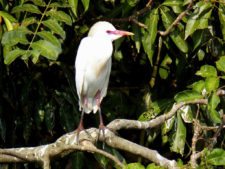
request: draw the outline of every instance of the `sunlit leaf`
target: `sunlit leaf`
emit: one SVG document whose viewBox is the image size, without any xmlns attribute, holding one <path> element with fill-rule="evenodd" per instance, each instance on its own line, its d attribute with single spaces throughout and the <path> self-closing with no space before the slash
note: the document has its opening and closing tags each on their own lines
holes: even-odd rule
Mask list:
<svg viewBox="0 0 225 169">
<path fill-rule="evenodd" d="M 127 165 L 126 168 L 127 169 L 145 169 L 145 167 L 140 163 L 131 163 Z"/>
<path fill-rule="evenodd" d="M 23 44 L 27 44 L 30 42 L 27 39 L 26 34 L 29 32 L 25 29 L 22 28 L 18 29 L 10 31 L 4 33 L 2 39 L 1 43 L 4 45 L 8 45 L 11 46 L 15 45 L 19 43 Z"/>
<path fill-rule="evenodd" d="M 221 4 L 219 6 L 218 13 L 220 22 L 220 26 L 222 33 L 224 41 L 225 39 L 225 13 L 223 7 L 225 6 Z"/>
<path fill-rule="evenodd" d="M 162 141 L 163 144 L 167 143 L 169 139 L 168 138 L 168 132 L 170 132 L 173 127 L 175 123 L 175 117 L 174 116 L 164 122 L 162 126 L 161 127 Z"/>
<path fill-rule="evenodd" d="M 74 15 L 75 15 L 76 18 L 77 16 L 77 12 L 78 0 L 68 0 L 70 6 Z"/>
<path fill-rule="evenodd" d="M 181 107 L 178 111 L 178 113 L 180 113 L 182 117 L 182 119 L 183 119 L 185 123 L 192 123 L 193 121 L 193 114 L 191 108 L 191 106 L 189 105 L 188 105 Z"/>
<path fill-rule="evenodd" d="M 35 5 L 42 6 L 46 6 L 46 4 L 44 0 L 31 0 Z"/>
<path fill-rule="evenodd" d="M 181 13 L 183 10 L 183 0 L 167 0 L 163 2 L 163 5 L 167 6 L 172 8 L 175 13 Z"/>
<path fill-rule="evenodd" d="M 8 19 L 3 17 L 3 19 L 7 28 L 7 31 L 11 31 L 15 28 L 13 28 L 13 23 Z"/>
<path fill-rule="evenodd" d="M 199 49 L 197 53 L 198 59 L 200 61 L 202 61 L 203 60 L 205 56 L 205 52 L 201 49 Z"/>
<path fill-rule="evenodd" d="M 186 23 L 185 35 L 185 39 L 192 34 L 197 30 L 200 29 L 204 29 L 208 27 L 208 20 L 211 15 L 212 10 L 210 10 L 212 6 L 213 5 L 209 2 L 205 2 L 201 1 L 197 3 L 195 7 L 196 8 L 195 10 L 188 20 L 187 25 Z"/>
<path fill-rule="evenodd" d="M 217 69 L 223 72 L 225 72 L 225 56 L 221 56 L 217 62 L 216 60 L 216 65 Z"/>
<path fill-rule="evenodd" d="M 195 91 L 200 92 L 198 93 L 202 93 L 202 92 L 205 87 L 205 81 L 201 80 L 199 81 L 197 81 L 190 85 L 189 87 L 190 87 Z"/>
<path fill-rule="evenodd" d="M 82 3 L 84 8 L 84 12 L 86 12 L 88 10 L 89 6 L 89 4 L 90 0 L 81 0 Z"/>
<path fill-rule="evenodd" d="M 39 14 L 43 14 L 42 13 L 37 6 L 36 6 L 32 4 L 22 4 L 24 5 L 15 6 L 12 10 L 11 12 L 14 13 L 23 12 L 27 12 Z"/>
<path fill-rule="evenodd" d="M 210 65 L 205 65 L 201 66 L 200 71 L 199 69 L 196 73 L 196 75 L 203 77 L 216 77 L 217 76 L 217 72 L 215 67 Z"/>
<path fill-rule="evenodd" d="M 211 96 L 210 95 L 208 106 L 207 104 L 209 113 L 209 118 L 215 123 L 221 123 L 221 119 L 219 114 L 216 110 L 217 107 L 220 102 L 220 98 L 219 97 L 216 93 L 215 91 Z"/>
<path fill-rule="evenodd" d="M 43 21 L 42 23 L 52 31 L 57 34 L 60 35 L 64 40 L 65 38 L 65 31 L 63 29 L 56 20 L 50 19 Z"/>
<path fill-rule="evenodd" d="M 41 52 L 37 50 L 31 50 L 30 53 L 32 56 L 32 62 L 35 64 L 38 62 Z"/>
<path fill-rule="evenodd" d="M 180 92 L 177 94 L 176 94 L 174 98 L 176 102 L 181 102 L 194 101 L 194 100 L 203 98 L 203 96 L 197 92 L 193 90 L 186 90 L 181 92 Z"/>
<path fill-rule="evenodd" d="M 132 25 L 132 31 L 134 34 L 133 38 L 134 38 L 136 48 L 138 53 L 140 53 L 141 43 L 141 38 L 142 40 L 141 36 L 142 38 L 141 33 L 141 31 L 137 25 Z"/>
<path fill-rule="evenodd" d="M 61 43 L 59 41 L 51 32 L 47 31 L 40 31 L 42 32 L 38 32 L 37 35 L 50 42 L 54 45 L 60 47 L 61 47 Z"/>
<path fill-rule="evenodd" d="M 211 93 L 209 92 L 214 91 L 218 89 L 220 80 L 219 79 L 218 77 L 207 77 L 205 81 L 205 85 L 207 92 Z"/>
<path fill-rule="evenodd" d="M 209 155 L 206 156 L 206 159 L 207 163 L 212 165 L 219 166 L 225 166 L 225 150 L 223 149 L 215 148 L 217 149 L 213 149 L 209 154 Z"/>
<path fill-rule="evenodd" d="M 61 48 L 57 46 L 54 45 L 48 41 L 44 40 L 40 40 L 31 44 L 32 49 L 39 51 L 40 51 L 40 54 L 48 59 L 52 60 L 56 60 L 58 57 L 58 56 L 61 52 Z"/>
<path fill-rule="evenodd" d="M 144 32 L 142 39 L 143 49 L 144 47 L 145 52 L 148 56 L 149 60 L 152 66 L 152 60 L 155 49 L 155 42 L 157 34 L 157 30 L 159 18 L 158 9 L 157 7 L 156 9 L 152 10 L 146 17 L 145 23 L 148 28 L 147 31 Z"/>
<path fill-rule="evenodd" d="M 7 65 L 11 64 L 14 60 L 20 56 L 21 56 L 27 51 L 19 49 L 15 49 L 11 51 L 7 53 L 8 54 L 4 56 L 4 63 Z"/>
<path fill-rule="evenodd" d="M 13 16 L 8 13 L 4 11 L 0 11 L 0 16 L 4 18 L 6 18 L 10 21 L 13 22 L 17 22 L 17 21 Z"/>
<path fill-rule="evenodd" d="M 166 169 L 164 167 L 158 166 L 154 163 L 149 164 L 146 168 L 147 169 Z"/>
<path fill-rule="evenodd" d="M 186 138 L 186 128 L 183 121 L 182 120 L 181 116 L 179 113 L 177 116 L 177 126 L 176 130 L 174 134 L 175 134 L 175 136 L 172 143 L 172 146 L 170 147 L 171 151 L 176 152 L 182 155 L 183 155 L 184 151 L 185 144 Z"/>
<path fill-rule="evenodd" d="M 23 19 L 22 23 L 20 24 L 25 27 L 26 27 L 33 24 L 38 22 L 35 17 L 31 17 Z"/>
<path fill-rule="evenodd" d="M 188 45 L 186 41 L 185 42 L 184 37 L 179 29 L 173 29 L 169 34 L 171 38 L 176 45 L 183 53 L 187 53 L 188 51 Z M 169 28 L 176 18 L 170 9 L 166 7 L 162 6 L 160 9 L 161 14 L 162 18 L 163 24 L 166 29 Z"/>
<path fill-rule="evenodd" d="M 72 20 L 70 16 L 64 12 L 62 11 L 50 10 L 52 11 L 49 11 L 45 14 L 48 16 L 50 16 L 59 21 L 66 23 L 66 24 L 71 26 L 72 24 Z"/>
</svg>

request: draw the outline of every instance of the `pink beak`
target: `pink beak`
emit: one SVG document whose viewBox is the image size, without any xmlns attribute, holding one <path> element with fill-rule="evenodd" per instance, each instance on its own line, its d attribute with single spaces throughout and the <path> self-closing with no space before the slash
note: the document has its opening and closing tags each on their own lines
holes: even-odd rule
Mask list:
<svg viewBox="0 0 225 169">
<path fill-rule="evenodd" d="M 112 34 L 124 36 L 130 36 L 134 35 L 134 33 L 126 31 L 120 30 L 113 30 L 115 31 L 108 30 L 107 33 Z"/>
</svg>

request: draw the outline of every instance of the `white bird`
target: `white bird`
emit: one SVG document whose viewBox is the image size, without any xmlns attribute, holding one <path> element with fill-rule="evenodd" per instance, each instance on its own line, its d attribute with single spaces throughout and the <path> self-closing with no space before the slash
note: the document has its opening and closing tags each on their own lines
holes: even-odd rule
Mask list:
<svg viewBox="0 0 225 169">
<path fill-rule="evenodd" d="M 76 72 L 75 76 L 77 93 L 78 94 L 80 111 L 82 112 L 79 125 L 77 129 L 78 135 L 83 128 L 83 119 L 84 113 L 88 113 L 92 112 L 95 113 L 99 110 L 100 123 L 99 128 L 104 129 L 104 125 L 101 113 L 100 105 L 105 95 L 106 97 L 109 80 L 111 68 L 111 57 L 113 50 L 113 46 L 112 42 L 117 39 L 123 36 L 133 35 L 133 33 L 126 31 L 121 30 L 117 30 L 111 23 L 104 21 L 99 21 L 92 26 L 89 31 L 88 36 L 82 39 L 78 48 L 75 64 L 75 68 Z"/>
</svg>

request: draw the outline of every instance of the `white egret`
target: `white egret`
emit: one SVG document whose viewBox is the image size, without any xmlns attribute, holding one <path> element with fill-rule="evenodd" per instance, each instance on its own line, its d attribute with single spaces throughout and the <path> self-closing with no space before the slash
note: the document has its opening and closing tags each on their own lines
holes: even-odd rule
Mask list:
<svg viewBox="0 0 225 169">
<path fill-rule="evenodd" d="M 88 36 L 82 39 L 78 48 L 75 64 L 75 68 L 76 72 L 75 75 L 76 85 L 79 102 L 80 111 L 82 111 L 80 122 L 77 129 L 78 135 L 81 130 L 83 130 L 83 119 L 84 113 L 88 113 L 92 112 L 95 113 L 99 110 L 99 117 L 100 121 L 99 128 L 103 130 L 105 128 L 102 117 L 101 112 L 100 106 L 102 99 L 106 96 L 108 85 L 111 68 L 111 57 L 113 50 L 113 46 L 112 42 L 117 39 L 123 36 L 133 35 L 133 33 L 126 31 L 121 30 L 117 30 L 111 23 L 104 21 L 99 21 L 92 26 L 89 31 Z"/>
</svg>

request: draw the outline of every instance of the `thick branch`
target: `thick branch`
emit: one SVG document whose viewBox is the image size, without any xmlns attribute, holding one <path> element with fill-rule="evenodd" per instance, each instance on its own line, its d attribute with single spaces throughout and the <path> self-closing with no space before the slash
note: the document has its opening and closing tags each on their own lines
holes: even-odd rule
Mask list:
<svg viewBox="0 0 225 169">
<path fill-rule="evenodd" d="M 177 111 L 178 110 L 185 105 L 190 104 L 206 104 L 208 103 L 207 99 L 201 99 L 192 101 L 177 103 L 177 104 L 175 103 L 170 111 L 164 114 L 157 117 L 156 118 L 149 121 L 141 121 L 133 120 L 121 119 L 117 119 L 108 124 L 107 127 L 114 131 L 116 131 L 122 129 L 144 129 L 153 128 L 163 123 L 167 120 L 171 118 Z"/>
<path fill-rule="evenodd" d="M 174 160 L 170 160 L 162 156 L 156 151 L 143 146 L 137 144 L 125 139 L 115 135 L 112 131 L 116 131 L 122 129 L 143 129 L 152 128 L 157 126 L 163 123 L 170 118 L 176 113 L 178 109 L 187 104 L 206 104 L 208 103 L 207 99 L 201 99 L 187 102 L 175 103 L 172 107 L 170 111 L 165 114 L 161 115 L 154 119 L 147 121 L 141 122 L 137 120 L 133 120 L 119 119 L 113 121 L 107 125 L 107 129 L 105 131 L 105 139 L 101 134 L 99 137 L 99 129 L 93 128 L 88 129 L 80 132 L 79 137 L 79 144 L 76 143 L 77 137 L 77 133 L 75 132 L 68 133 L 62 136 L 53 143 L 36 147 L 18 148 L 0 149 L 0 162 L 39 162 L 43 164 L 44 169 L 50 169 L 50 161 L 52 157 L 60 156 L 64 156 L 72 152 L 79 151 L 84 151 L 102 154 L 107 157 L 113 161 L 119 166 L 123 169 L 123 164 L 114 156 L 102 150 L 97 149 L 94 145 L 98 140 L 107 142 L 105 143 L 111 147 L 112 147 L 129 152 L 147 159 L 161 166 L 168 168 L 177 168 L 177 164 Z"/>
</svg>

